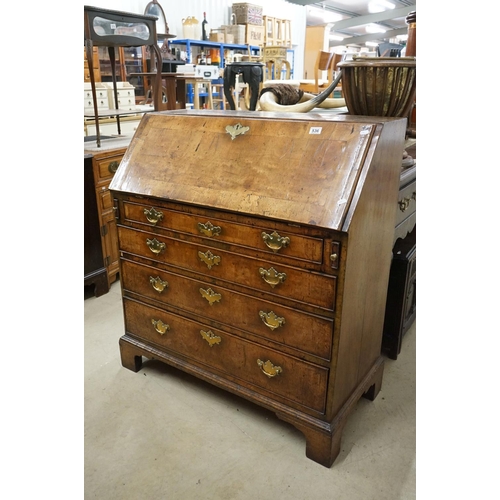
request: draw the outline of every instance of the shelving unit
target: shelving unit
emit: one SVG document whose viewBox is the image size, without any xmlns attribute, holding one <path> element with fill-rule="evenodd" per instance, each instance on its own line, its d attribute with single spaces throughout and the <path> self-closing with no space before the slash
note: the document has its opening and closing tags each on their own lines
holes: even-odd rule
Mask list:
<svg viewBox="0 0 500 500">
<path fill-rule="evenodd" d="M 258 53 L 260 50 L 260 46 L 255 46 L 243 44 L 229 44 L 211 41 L 206 41 L 190 39 L 177 39 L 173 40 L 168 40 L 169 46 L 174 45 L 184 45 L 186 48 L 187 60 L 189 63 L 193 63 L 192 58 L 192 48 L 195 47 L 217 49 L 220 51 L 220 62 L 219 67 L 224 68 L 224 54 L 225 50 L 239 50 L 244 51 L 247 55 L 249 48 L 251 53 Z"/>
</svg>

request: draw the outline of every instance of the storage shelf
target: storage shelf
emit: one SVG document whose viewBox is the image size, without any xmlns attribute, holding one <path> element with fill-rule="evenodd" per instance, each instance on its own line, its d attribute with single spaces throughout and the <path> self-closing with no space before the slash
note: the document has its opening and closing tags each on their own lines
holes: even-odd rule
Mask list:
<svg viewBox="0 0 500 500">
<path fill-rule="evenodd" d="M 256 52 L 260 52 L 260 47 L 246 44 L 228 44 L 219 42 L 190 39 L 176 39 L 168 41 L 169 47 L 172 45 L 186 45 L 186 50 L 187 58 L 190 63 L 192 63 L 192 57 L 191 47 L 198 47 L 219 48 L 220 52 L 220 62 L 219 67 L 224 68 L 224 52 L 226 49 L 231 50 L 242 50 Z"/>
</svg>

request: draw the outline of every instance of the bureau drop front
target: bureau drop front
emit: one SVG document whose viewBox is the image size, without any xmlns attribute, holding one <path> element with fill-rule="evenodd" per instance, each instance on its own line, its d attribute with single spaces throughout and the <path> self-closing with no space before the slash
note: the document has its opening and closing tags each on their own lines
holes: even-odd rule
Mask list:
<svg viewBox="0 0 500 500">
<path fill-rule="evenodd" d="M 116 209 L 125 330 L 119 341 L 122 365 L 136 372 L 141 369 L 143 358 L 160 360 L 275 412 L 279 418 L 291 423 L 305 435 L 307 457 L 329 468 L 340 451 L 341 434 L 348 415 L 362 395 L 373 400 L 381 388 L 384 362 L 380 354 L 406 120 L 342 115 L 180 110 L 145 114 L 110 186 Z"/>
</svg>

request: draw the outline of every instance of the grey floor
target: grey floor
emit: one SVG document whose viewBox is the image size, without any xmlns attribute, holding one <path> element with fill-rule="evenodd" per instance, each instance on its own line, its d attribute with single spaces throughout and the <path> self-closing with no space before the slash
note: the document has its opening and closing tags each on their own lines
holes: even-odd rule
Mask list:
<svg viewBox="0 0 500 500">
<path fill-rule="evenodd" d="M 123 332 L 120 286 L 117 281 L 108 293 L 98 298 L 88 297 L 84 301 L 85 324 L 85 499 L 118 500 L 250 500 L 317 500 L 384 500 L 416 498 L 416 322 L 404 337 L 402 351 L 397 360 L 386 359 L 382 390 L 374 402 L 362 398 L 349 418 L 342 436 L 341 452 L 330 470 L 306 458 L 304 436 L 292 426 L 277 419 L 273 413 L 159 362 L 147 361 L 138 373 L 122 368 L 119 355 L 118 340 Z"/>
</svg>

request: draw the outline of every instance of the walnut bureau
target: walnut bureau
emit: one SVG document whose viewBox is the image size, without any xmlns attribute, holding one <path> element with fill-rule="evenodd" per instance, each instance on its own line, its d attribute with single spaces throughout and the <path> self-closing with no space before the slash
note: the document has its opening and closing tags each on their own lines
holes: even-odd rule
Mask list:
<svg viewBox="0 0 500 500">
<path fill-rule="evenodd" d="M 401 119 L 239 111 L 178 110 L 145 114 L 110 186 L 116 210 L 125 329 L 119 341 L 122 365 L 135 372 L 141 369 L 143 358 L 158 359 L 273 411 L 281 419 L 291 423 L 305 435 L 307 457 L 329 468 L 339 453 L 341 434 L 348 415 L 362 395 L 374 400 L 382 385 L 383 361 L 380 350 L 395 221 L 401 159 L 406 123 Z"/>
</svg>

